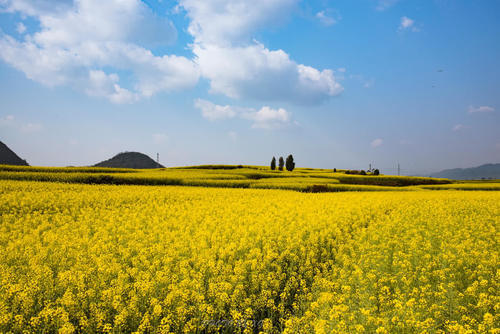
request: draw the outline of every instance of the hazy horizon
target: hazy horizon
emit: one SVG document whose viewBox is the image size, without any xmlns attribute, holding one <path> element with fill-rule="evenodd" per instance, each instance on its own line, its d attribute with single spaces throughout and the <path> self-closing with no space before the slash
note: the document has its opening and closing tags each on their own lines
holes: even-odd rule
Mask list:
<svg viewBox="0 0 500 334">
<path fill-rule="evenodd" d="M 500 162 L 500 44 L 499 1 L 476 2 L 435 0 L 424 3 L 400 0 L 325 1 L 276 0 L 272 1 L 221 1 L 181 0 L 172 2 L 131 0 L 102 2 L 94 0 L 7 0 L 0 4 L 0 140 L 31 165 L 48 166 L 85 166 L 97 163 L 124 151 L 140 151 L 154 159 L 160 153 L 160 162 L 167 167 L 206 164 L 237 164 L 268 165 L 272 157 L 294 155 L 298 167 L 367 169 L 369 164 L 387 174 L 396 174 L 399 161 L 402 174 L 424 175 L 450 168 L 464 168 Z"/>
</svg>

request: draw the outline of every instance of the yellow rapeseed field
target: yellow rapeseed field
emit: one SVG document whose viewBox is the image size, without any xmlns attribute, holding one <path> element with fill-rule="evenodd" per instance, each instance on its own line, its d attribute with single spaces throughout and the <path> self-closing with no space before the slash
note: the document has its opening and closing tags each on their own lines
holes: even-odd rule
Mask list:
<svg viewBox="0 0 500 334">
<path fill-rule="evenodd" d="M 274 190 L 161 186 L 119 186 L 0 180 L 0 332 L 87 333 L 101 332 L 122 333 L 136 332 L 145 333 L 257 333 L 500 333 L 499 259 L 500 193 L 495 191 L 448 191 L 354 192 L 310 194 L 290 191 Z"/>
</svg>

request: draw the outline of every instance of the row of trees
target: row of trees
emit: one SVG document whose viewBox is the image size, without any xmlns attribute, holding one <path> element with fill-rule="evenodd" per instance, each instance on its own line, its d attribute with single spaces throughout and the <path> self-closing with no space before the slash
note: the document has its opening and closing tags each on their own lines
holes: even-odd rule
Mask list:
<svg viewBox="0 0 500 334">
<path fill-rule="evenodd" d="M 288 171 L 293 171 L 295 167 L 295 163 L 293 157 L 294 156 L 290 154 L 287 158 L 286 161 L 286 163 L 282 156 L 281 158 L 280 156 L 279 161 L 278 169 L 283 172 L 283 169 L 285 166 Z M 276 170 L 276 159 L 274 156 L 271 161 L 271 166 L 270 164 L 271 170 Z"/>
<path fill-rule="evenodd" d="M 293 155 L 290 154 L 285 161 L 283 157 L 280 157 L 278 163 L 278 169 L 282 172 L 285 166 L 288 171 L 293 171 L 295 167 L 295 163 L 294 160 Z M 373 175 L 378 176 L 381 172 L 377 169 L 369 169 L 367 173 L 363 170 L 345 170 L 344 172 L 345 174 L 364 175 Z M 270 166 L 271 170 L 276 170 L 276 159 L 273 155 Z M 332 171 L 336 174 L 337 170 L 335 167 Z"/>
</svg>

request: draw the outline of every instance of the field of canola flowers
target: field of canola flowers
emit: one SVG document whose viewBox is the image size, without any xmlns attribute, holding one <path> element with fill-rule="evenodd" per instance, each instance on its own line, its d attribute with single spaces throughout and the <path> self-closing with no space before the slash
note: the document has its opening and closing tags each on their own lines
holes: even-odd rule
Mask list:
<svg viewBox="0 0 500 334">
<path fill-rule="evenodd" d="M 258 166 L 244 166 L 214 165 L 142 170 L 134 169 L 122 169 L 87 167 L 33 167 L 0 165 L 0 180 L 21 180 L 91 184 L 144 185 L 174 185 L 235 188 L 279 189 L 307 192 L 377 191 L 385 191 L 406 190 L 413 186 L 450 184 L 451 180 L 422 177 L 396 176 L 384 175 L 374 176 L 346 175 L 342 170 L 334 173 L 332 169 L 297 168 L 293 172 L 272 170 L 268 167 Z M 500 183 L 492 183 L 486 190 L 500 190 Z"/>
<path fill-rule="evenodd" d="M 276 190 L 183 187 L 91 185 L 25 181 L 0 180 L 0 332 L 87 333 L 101 332 L 120 333 L 259 333 L 500 333 L 499 256 L 500 193 L 493 191 L 452 191 L 352 192 L 315 194 Z"/>
</svg>

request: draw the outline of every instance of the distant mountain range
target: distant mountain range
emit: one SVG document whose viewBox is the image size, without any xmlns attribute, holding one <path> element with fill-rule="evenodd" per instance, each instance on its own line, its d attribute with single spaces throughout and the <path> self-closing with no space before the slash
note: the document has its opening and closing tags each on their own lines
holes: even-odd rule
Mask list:
<svg viewBox="0 0 500 334">
<path fill-rule="evenodd" d="M 137 152 L 124 152 L 118 154 L 112 158 L 101 162 L 94 165 L 96 167 L 126 168 L 142 169 L 163 168 L 165 167 L 163 165 L 159 164 L 148 156 L 144 154 Z"/>
<path fill-rule="evenodd" d="M 29 166 L 29 165 L 26 160 L 21 159 L 17 154 L 12 151 L 9 147 L 2 142 L 0 140 L 0 164 L 10 165 L 14 165 Z"/>
<path fill-rule="evenodd" d="M 495 164 L 485 164 L 477 167 L 467 168 L 463 168 L 447 169 L 434 174 L 430 175 L 431 177 L 442 178 L 446 178 L 459 180 L 476 179 L 500 179 L 500 163 Z"/>
</svg>

